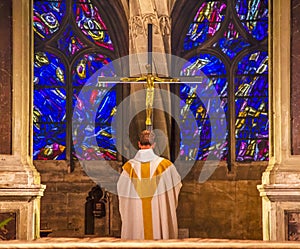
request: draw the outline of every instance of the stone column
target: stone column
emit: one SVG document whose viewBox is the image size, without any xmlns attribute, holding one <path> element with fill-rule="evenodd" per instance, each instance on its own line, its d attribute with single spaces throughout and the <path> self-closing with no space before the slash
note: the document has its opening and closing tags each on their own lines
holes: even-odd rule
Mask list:
<svg viewBox="0 0 300 249">
<path fill-rule="evenodd" d="M 290 64 L 290 43 L 291 35 L 290 31 L 291 27 L 291 0 L 280 0 L 269 2 L 271 11 L 270 16 L 269 52 L 270 56 L 270 76 L 269 80 L 270 96 L 270 145 L 270 158 L 269 165 L 262 177 L 262 184 L 258 186 L 263 203 L 263 236 L 264 240 L 288 240 L 288 221 L 290 212 L 300 212 L 300 157 L 292 155 L 291 150 L 291 109 L 290 101 L 291 97 L 290 80 L 290 75 L 291 71 Z"/>
<path fill-rule="evenodd" d="M 153 57 L 152 70 L 152 74 L 162 77 L 166 77 L 170 76 L 170 69 L 171 37 L 171 25 L 170 14 L 174 0 L 129 0 L 128 10 L 129 24 L 129 66 L 129 71 L 130 75 L 135 77 L 148 74 L 148 66 L 148 24 L 152 24 L 153 29 L 152 56 Z M 154 109 L 153 116 L 153 129 L 158 129 L 163 132 L 162 139 L 170 138 L 171 118 L 166 113 L 171 113 L 171 102 L 169 97 L 164 99 L 156 95 L 154 100 L 159 106 L 160 111 Z M 146 88 L 146 84 L 130 84 L 130 92 L 131 100 L 129 110 L 137 115 L 130 133 L 137 133 L 146 128 L 145 123 L 145 113 L 136 113 L 136 105 L 145 105 L 146 103 L 136 100 L 134 94 L 138 91 Z M 165 148 L 157 146 L 156 150 L 160 154 L 170 158 L 170 150 L 168 144 Z M 168 84 L 161 84 L 155 83 L 155 87 L 162 89 L 169 90 Z M 128 152 L 128 157 L 132 157 L 132 149 L 131 145 L 126 145 Z M 134 138 L 131 143 L 135 144 L 137 142 Z M 139 134 L 132 134 L 131 137 Z M 131 122 L 126 120 L 124 122 Z"/>
<path fill-rule="evenodd" d="M 15 235 L 16 239 L 29 240 L 39 237 L 39 220 L 39 207 L 40 199 L 46 186 L 40 185 L 40 177 L 33 165 L 32 158 L 32 122 L 33 66 L 33 44 L 32 21 L 32 0 L 12 0 L 12 20 L 13 24 L 12 47 L 12 62 L 13 66 L 12 85 L 12 149 L 12 153 L 8 155 L 0 155 L 0 213 L 11 213 L 15 214 Z"/>
<path fill-rule="evenodd" d="M 142 0 L 129 0 L 129 16 L 130 14 L 129 25 L 130 28 L 129 33 L 129 53 L 131 54 L 147 53 L 147 27 L 149 23 L 153 25 L 153 52 L 167 54 L 171 51 L 170 37 L 171 27 L 169 0 L 150 0 L 146 1 Z M 160 74 L 165 74 L 162 76 L 168 76 L 169 73 L 165 58 L 160 57 L 158 61 L 154 55 L 153 62 L 153 72 Z M 138 57 L 139 64 L 131 64 L 130 71 L 131 74 L 142 73 L 147 73 L 146 65 L 147 61 L 144 57 Z"/>
</svg>

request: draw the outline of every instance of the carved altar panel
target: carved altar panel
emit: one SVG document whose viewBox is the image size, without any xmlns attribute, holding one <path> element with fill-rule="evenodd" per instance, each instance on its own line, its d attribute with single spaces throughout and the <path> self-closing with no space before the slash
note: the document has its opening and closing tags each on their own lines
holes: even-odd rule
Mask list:
<svg viewBox="0 0 300 249">
<path fill-rule="evenodd" d="M 16 239 L 16 213 L 10 212 L 0 212 L 0 241 L 3 240 L 12 240 Z"/>
<path fill-rule="evenodd" d="M 11 142 L 12 114 L 12 0 L 2 0 L 0 4 L 0 64 L 0 113 L 1 117 L 0 128 L 0 154 L 11 154 Z"/>
</svg>

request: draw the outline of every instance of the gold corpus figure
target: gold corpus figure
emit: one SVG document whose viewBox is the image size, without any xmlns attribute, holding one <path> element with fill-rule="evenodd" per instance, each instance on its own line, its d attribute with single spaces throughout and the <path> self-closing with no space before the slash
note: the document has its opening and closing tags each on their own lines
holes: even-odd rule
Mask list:
<svg viewBox="0 0 300 249">
<path fill-rule="evenodd" d="M 179 79 L 173 78 L 161 78 L 150 73 L 146 75 L 142 75 L 141 77 L 130 77 L 122 78 L 120 79 L 124 82 L 140 82 L 145 81 L 147 85 L 146 94 L 146 118 L 145 125 L 146 123 L 146 128 L 151 130 L 152 128 L 152 113 L 154 97 L 154 82 L 179 82 Z"/>
</svg>

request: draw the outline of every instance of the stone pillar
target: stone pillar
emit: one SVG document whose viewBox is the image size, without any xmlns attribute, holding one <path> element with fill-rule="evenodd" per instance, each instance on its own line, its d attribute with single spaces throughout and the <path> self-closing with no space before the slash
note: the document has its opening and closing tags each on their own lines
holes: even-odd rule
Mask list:
<svg viewBox="0 0 300 249">
<path fill-rule="evenodd" d="M 152 73 L 157 76 L 164 77 L 170 76 L 171 32 L 171 23 L 170 16 L 171 10 L 174 0 L 129 0 L 128 9 L 129 27 L 129 75 L 135 77 L 148 74 L 148 24 L 152 24 L 153 29 L 152 64 Z M 159 111 L 154 109 L 153 116 L 153 128 L 162 131 L 160 141 L 170 138 L 171 130 L 171 116 L 165 113 L 171 113 L 171 102 L 169 97 L 164 99 L 156 95 L 153 99 L 159 107 Z M 137 144 L 137 136 L 140 131 L 146 128 L 145 121 L 145 113 L 136 113 L 136 105 L 145 105 L 146 103 L 137 100 L 134 94 L 138 91 L 146 88 L 146 84 L 140 84 L 131 84 L 129 93 L 131 98 L 129 110 L 136 116 L 131 129 L 129 136 L 133 137 L 132 142 L 133 145 Z M 159 154 L 170 158 L 170 150 L 168 145 L 166 146 L 157 146 L 155 151 Z M 155 83 L 155 87 L 160 89 L 169 90 L 169 85 Z M 128 157 L 132 157 L 132 145 L 125 145 L 125 151 L 128 150 Z M 125 120 L 125 124 L 132 121 Z"/>
<path fill-rule="evenodd" d="M 263 203 L 263 236 L 264 240 L 289 240 L 288 234 L 289 230 L 288 223 L 292 213 L 299 214 L 300 218 L 300 157 L 292 155 L 291 150 L 291 107 L 290 102 L 291 96 L 290 81 L 291 65 L 290 61 L 291 17 L 291 0 L 280 0 L 269 2 L 271 11 L 270 16 L 270 33 L 269 37 L 270 71 L 269 85 L 270 91 L 270 145 L 270 158 L 269 165 L 262 177 L 262 184 L 258 186 Z M 300 228 L 300 224 L 296 225 Z"/>
<path fill-rule="evenodd" d="M 169 54 L 171 50 L 170 37 L 171 28 L 170 11 L 170 0 L 150 0 L 146 1 L 140 0 L 129 0 L 129 17 L 130 15 L 129 23 L 130 27 L 129 34 L 129 54 L 134 54 L 147 53 L 147 27 L 149 23 L 153 25 L 153 52 L 156 53 Z M 168 76 L 169 73 L 166 61 L 168 59 L 161 57 L 156 59 L 154 54 L 153 63 L 153 69 L 154 73 L 162 74 L 164 76 Z M 147 69 L 145 63 L 147 64 L 147 60 L 145 60 L 144 56 L 138 56 L 137 59 L 140 63 L 130 63 L 130 73 L 134 75 L 140 73 L 147 73 Z"/>
<path fill-rule="evenodd" d="M 39 213 L 40 198 L 43 194 L 45 187 L 40 184 L 40 177 L 33 165 L 32 158 L 32 108 L 33 60 L 32 5 L 32 0 L 12 0 L 12 20 L 13 24 L 12 41 L 12 62 L 13 66 L 12 85 L 12 129 L 11 133 L 12 137 L 12 153 L 8 155 L 0 155 L 0 213 L 4 214 L 9 213 L 15 216 L 15 221 L 10 221 L 15 223 L 15 239 L 30 240 L 39 237 L 39 220 L 40 222 Z"/>
</svg>

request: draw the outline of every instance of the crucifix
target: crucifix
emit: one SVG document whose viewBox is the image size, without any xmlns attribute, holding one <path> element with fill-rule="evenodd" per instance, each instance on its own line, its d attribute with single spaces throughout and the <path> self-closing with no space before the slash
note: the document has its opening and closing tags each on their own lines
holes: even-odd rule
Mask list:
<svg viewBox="0 0 300 249">
<path fill-rule="evenodd" d="M 129 77 L 121 78 L 121 81 L 133 83 L 134 82 L 146 82 L 146 97 L 145 101 L 146 109 L 146 118 L 145 123 L 147 131 L 148 130 L 152 130 L 153 126 L 153 121 L 152 123 L 153 116 L 153 112 L 154 90 L 154 83 L 157 82 L 163 82 L 167 83 L 175 82 L 179 82 L 179 79 L 173 78 L 163 78 L 153 74 L 152 65 L 152 33 L 153 35 L 152 29 L 152 25 L 150 22 L 148 25 L 148 63 L 146 66 L 147 70 L 147 74 L 146 75 L 142 75 L 139 77 Z"/>
</svg>

